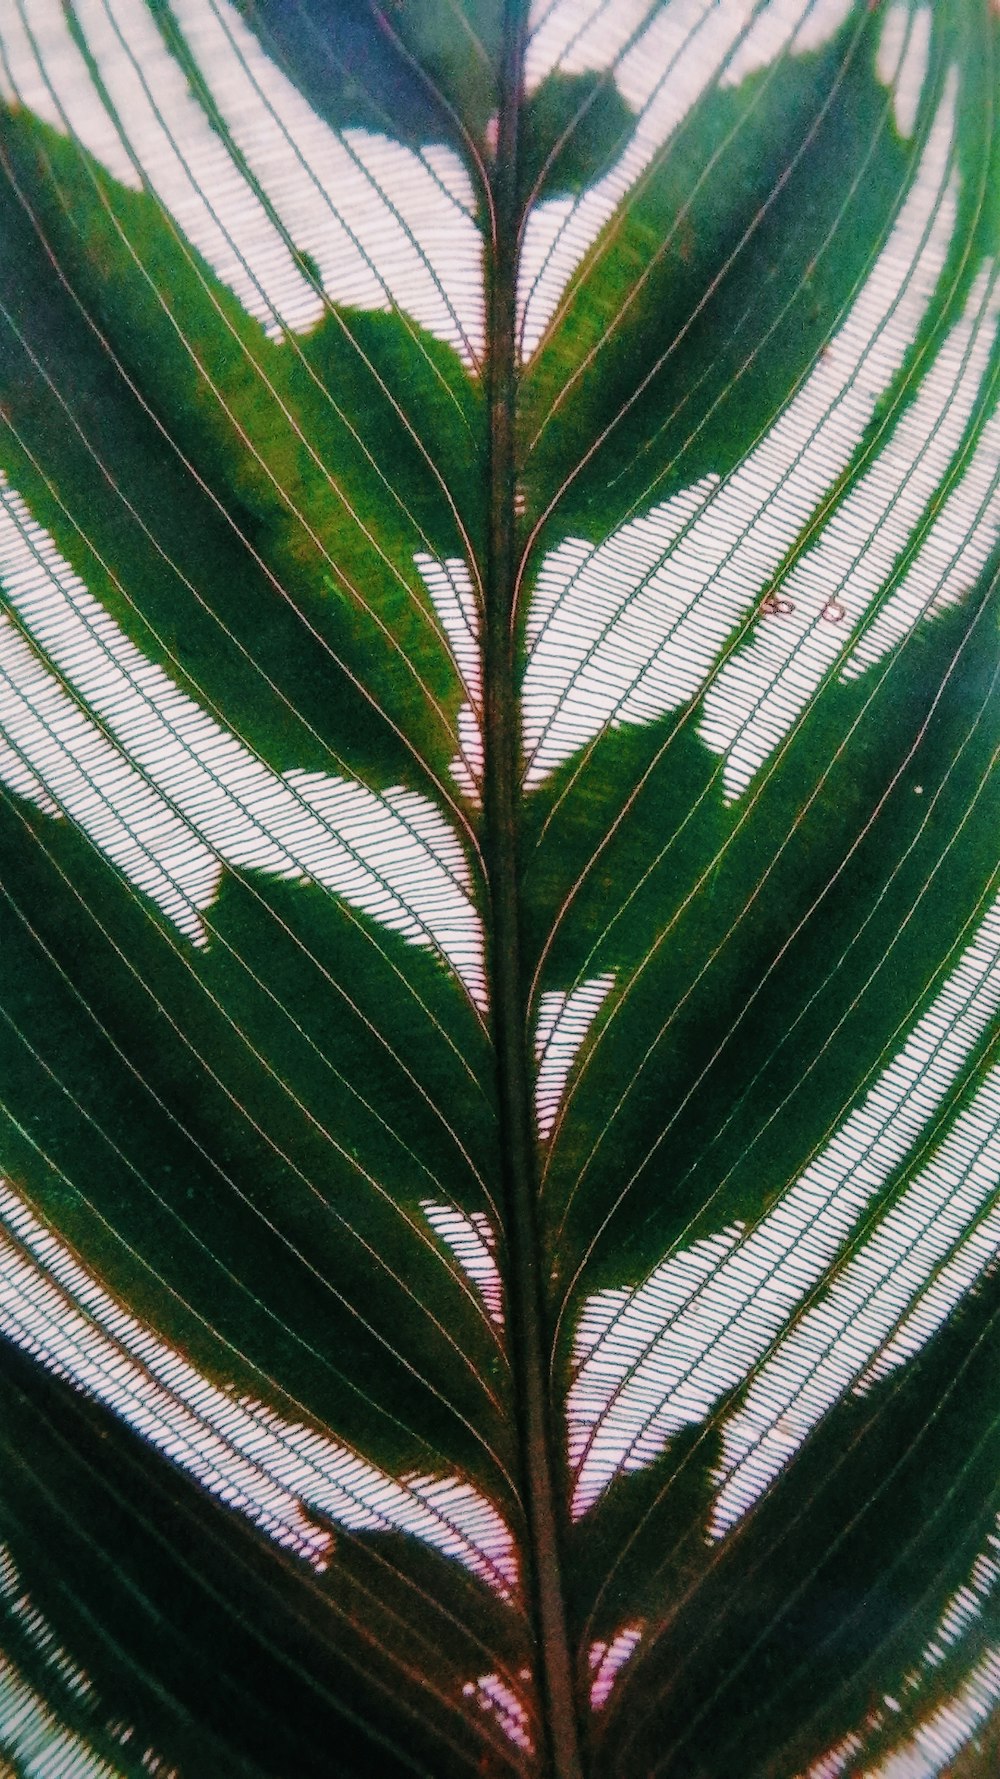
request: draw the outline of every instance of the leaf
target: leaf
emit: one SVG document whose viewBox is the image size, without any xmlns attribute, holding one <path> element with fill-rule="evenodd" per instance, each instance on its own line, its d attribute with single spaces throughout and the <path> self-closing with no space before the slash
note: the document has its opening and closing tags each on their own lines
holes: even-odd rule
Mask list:
<svg viewBox="0 0 1000 1779">
<path fill-rule="evenodd" d="M 0 1769 L 43 1775 L 538 1775 L 540 1779 L 884 1779 L 993 1771 L 1000 1695 L 997 1313 L 1000 1308 L 1000 911 L 996 825 L 1000 531 L 998 18 L 984 0 L 758 0 L 425 0 L 408 7 L 357 0 L 1 0 L 0 15 L 0 728 L 3 1113 L 0 1123 Z"/>
</svg>

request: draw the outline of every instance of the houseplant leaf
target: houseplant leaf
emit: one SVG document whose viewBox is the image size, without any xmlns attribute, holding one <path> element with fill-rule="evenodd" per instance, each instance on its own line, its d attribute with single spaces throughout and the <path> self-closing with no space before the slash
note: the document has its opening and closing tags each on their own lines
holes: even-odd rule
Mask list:
<svg viewBox="0 0 1000 1779">
<path fill-rule="evenodd" d="M 838 0 L 365 4 L 3 0 L 0 306 L 0 769 L 4 855 L 3 1388 L 1 1750 L 16 1771 L 767 1776 L 987 1772 L 999 1645 L 994 1642 L 999 962 L 995 785 L 1000 423 L 997 17 L 980 0 L 869 9 Z"/>
</svg>

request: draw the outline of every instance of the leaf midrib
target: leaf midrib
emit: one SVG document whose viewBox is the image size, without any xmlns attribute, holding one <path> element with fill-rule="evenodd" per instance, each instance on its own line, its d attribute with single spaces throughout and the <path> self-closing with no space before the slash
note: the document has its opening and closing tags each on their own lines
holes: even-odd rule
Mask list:
<svg viewBox="0 0 1000 1779">
<path fill-rule="evenodd" d="M 489 265 L 485 374 L 489 421 L 489 498 L 484 625 L 484 852 L 488 889 L 487 954 L 496 1054 L 502 1186 L 508 1251 L 507 1307 L 528 1549 L 524 1553 L 524 1586 L 535 1635 L 542 1710 L 540 1768 L 553 1779 L 582 1779 L 571 1659 L 561 1578 L 559 1531 L 562 1519 L 556 1485 L 557 1435 L 547 1383 L 548 1356 L 542 1259 L 537 1216 L 537 1173 L 527 1032 L 527 1005 L 521 961 L 519 870 L 520 722 L 514 606 L 518 573 L 519 538 L 516 513 L 517 279 L 520 228 L 518 153 L 528 6 L 525 0 L 508 0 L 505 7 L 496 154 L 490 185 L 492 240 Z"/>
</svg>

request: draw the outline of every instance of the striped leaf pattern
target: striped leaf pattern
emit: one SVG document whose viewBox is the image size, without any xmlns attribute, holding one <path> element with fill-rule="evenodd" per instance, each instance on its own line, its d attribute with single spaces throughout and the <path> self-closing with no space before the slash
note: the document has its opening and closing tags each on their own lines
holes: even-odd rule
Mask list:
<svg viewBox="0 0 1000 1779">
<path fill-rule="evenodd" d="M 0 892 L 3 1076 L 0 1128 L 0 1768 L 45 1779 L 258 1779 L 338 1773 L 450 1779 L 935 1779 L 993 1773 L 1000 1749 L 1000 1347 L 1000 807 L 1000 14 L 981 0 L 0 0 Z"/>
</svg>

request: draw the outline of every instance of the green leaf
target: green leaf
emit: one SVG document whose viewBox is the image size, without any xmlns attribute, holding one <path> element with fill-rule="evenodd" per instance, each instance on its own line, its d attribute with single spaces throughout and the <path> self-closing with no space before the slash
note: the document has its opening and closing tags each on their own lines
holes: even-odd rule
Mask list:
<svg viewBox="0 0 1000 1779">
<path fill-rule="evenodd" d="M 0 1768 L 4 1773 L 282 1779 L 291 1773 L 515 1779 L 933 1779 L 994 1771 L 1000 1713 L 997 1316 L 1000 1312 L 1000 883 L 995 766 L 1000 745 L 1000 18 L 987 0 L 532 0 L 0 0 L 0 1399 Z"/>
</svg>

